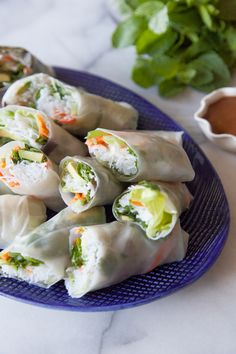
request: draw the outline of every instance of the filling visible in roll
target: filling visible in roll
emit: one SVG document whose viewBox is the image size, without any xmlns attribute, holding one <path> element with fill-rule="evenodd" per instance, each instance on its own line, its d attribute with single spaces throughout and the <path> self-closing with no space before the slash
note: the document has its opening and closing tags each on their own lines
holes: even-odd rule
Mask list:
<svg viewBox="0 0 236 354">
<path fill-rule="evenodd" d="M 62 192 L 71 193 L 71 199 L 69 204 L 72 204 L 75 209 L 77 205 L 80 206 L 89 203 L 95 194 L 97 186 L 97 178 L 92 168 L 86 163 L 80 161 L 76 162 L 73 160 L 67 159 L 62 167 L 61 178 L 61 183 L 60 185 Z"/>
<path fill-rule="evenodd" d="M 22 107 L 13 106 L 9 106 L 0 110 L 0 137 L 5 137 L 9 138 L 13 140 L 17 140 L 24 141 L 30 144 L 39 148 L 43 147 L 48 141 L 49 135 L 49 129 L 43 115 L 39 112 L 28 108 L 26 109 Z"/>
<path fill-rule="evenodd" d="M 109 133 L 97 129 L 88 133 L 86 143 L 88 147 L 90 155 L 94 157 L 102 164 L 107 167 L 111 169 L 114 174 L 125 175 L 123 176 L 131 177 L 136 175 L 138 171 L 138 161 L 136 153 L 130 147 L 125 141 Z"/>
<path fill-rule="evenodd" d="M 26 75 L 30 75 L 32 73 L 32 69 L 28 66 L 18 59 L 14 58 L 11 54 L 6 52 L 0 52 L 0 87 L 2 87 L 21 78 Z"/>
<path fill-rule="evenodd" d="M 71 230 L 69 242 L 70 242 L 70 256 L 71 266 L 66 270 L 67 276 L 65 283 L 67 289 L 69 293 L 73 298 L 88 291 L 89 285 L 91 281 L 93 272 L 102 258 L 100 254 L 102 249 L 101 246 L 97 244 L 97 239 L 96 242 L 89 242 L 87 238 L 81 237 L 86 234 L 86 227 L 79 227 Z"/>
<path fill-rule="evenodd" d="M 2 251 L 0 254 L 0 265 L 2 274 L 14 278 L 19 278 L 26 281 L 31 283 L 40 284 L 44 286 L 48 286 L 50 284 L 54 282 L 54 276 L 53 272 L 50 272 L 50 268 L 43 262 L 37 259 L 23 256 L 21 253 L 15 252 Z"/>
<path fill-rule="evenodd" d="M 76 122 L 78 111 L 78 103 L 79 97 L 77 89 L 63 83 L 45 74 L 36 74 L 23 80 L 15 95 L 15 103 L 24 106 L 35 108 L 44 112 L 51 118 L 60 124 L 72 124 Z"/>
<path fill-rule="evenodd" d="M 10 153 L 4 157 L 0 158 L 0 179 L 10 187 L 12 188 L 20 186 L 22 182 L 23 185 L 31 185 L 32 183 L 36 183 L 45 176 L 50 163 L 46 155 L 40 150 L 32 147 L 26 144 L 21 144 L 21 146 L 16 146 L 12 149 Z"/>
<path fill-rule="evenodd" d="M 118 220 L 125 221 L 131 221 L 137 223 L 146 233 L 149 238 L 156 239 L 164 237 L 170 233 L 174 226 L 178 217 L 178 212 L 168 195 L 155 184 L 146 181 L 129 187 L 128 190 L 116 199 L 113 206 L 113 211 Z"/>
</svg>

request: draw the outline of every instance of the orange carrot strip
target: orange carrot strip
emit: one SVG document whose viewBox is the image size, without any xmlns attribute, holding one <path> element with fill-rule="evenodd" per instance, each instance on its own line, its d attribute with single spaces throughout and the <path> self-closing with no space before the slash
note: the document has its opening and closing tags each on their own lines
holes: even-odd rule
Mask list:
<svg viewBox="0 0 236 354">
<path fill-rule="evenodd" d="M 1 254 L 1 258 L 6 261 L 11 258 L 8 252 L 5 252 Z"/>
<path fill-rule="evenodd" d="M 143 203 L 139 201 L 132 200 L 130 201 L 133 205 L 138 206 L 144 206 L 144 204 Z"/>
<path fill-rule="evenodd" d="M 49 131 L 47 127 L 46 126 L 45 122 L 43 118 L 39 113 L 37 116 L 37 121 L 39 129 L 39 134 L 44 136 L 48 137 L 49 133 Z"/>
<path fill-rule="evenodd" d="M 83 193 L 76 193 L 74 197 L 72 199 L 69 204 L 76 202 L 78 200 L 85 200 L 85 197 Z"/>
</svg>

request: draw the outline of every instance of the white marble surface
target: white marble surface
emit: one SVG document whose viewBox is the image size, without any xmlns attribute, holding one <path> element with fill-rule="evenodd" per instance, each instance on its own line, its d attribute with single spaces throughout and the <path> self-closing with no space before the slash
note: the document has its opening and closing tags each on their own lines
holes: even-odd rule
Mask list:
<svg viewBox="0 0 236 354">
<path fill-rule="evenodd" d="M 236 354 L 235 332 L 236 328 L 236 309 L 235 305 L 236 291 L 235 275 L 236 271 L 236 240 L 234 232 L 236 225 L 236 191 L 234 185 L 235 181 L 236 161 L 234 155 L 217 149 L 203 137 L 193 120 L 193 113 L 198 106 L 202 94 L 189 90 L 173 100 L 163 100 L 156 95 L 155 89 L 143 90 L 132 83 L 129 77 L 134 55 L 133 49 L 113 50 L 110 45 L 110 36 L 116 25 L 108 12 L 105 0 L 0 0 L 0 44 L 25 46 L 45 62 L 65 67 L 82 69 L 105 77 L 124 85 L 145 97 L 183 125 L 198 142 L 214 165 L 222 180 L 230 204 L 232 221 L 230 234 L 226 245 L 217 262 L 199 281 L 167 298 L 135 309 L 104 313 L 83 313 L 63 312 L 35 307 L 13 301 L 4 297 L 0 297 L 0 337 L 1 341 L 0 354 L 49 354 L 53 353 L 62 354 L 144 354 Z"/>
</svg>

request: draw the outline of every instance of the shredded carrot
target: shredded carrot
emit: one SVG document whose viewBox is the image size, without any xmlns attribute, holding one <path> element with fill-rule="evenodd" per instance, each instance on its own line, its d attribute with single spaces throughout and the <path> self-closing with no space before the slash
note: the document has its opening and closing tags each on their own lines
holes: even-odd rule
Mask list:
<svg viewBox="0 0 236 354">
<path fill-rule="evenodd" d="M 5 252 L 1 254 L 1 258 L 6 261 L 11 258 L 8 252 Z"/>
<path fill-rule="evenodd" d="M 13 151 L 18 151 L 22 148 L 19 146 L 15 146 L 17 147 L 14 147 Z"/>
<path fill-rule="evenodd" d="M 85 197 L 83 193 L 76 193 L 75 195 L 71 200 L 69 204 L 76 202 L 78 200 L 85 200 Z"/>
<path fill-rule="evenodd" d="M 85 144 L 88 146 L 97 145 L 97 144 L 100 145 L 104 145 L 106 147 L 108 145 L 104 140 L 102 136 L 98 136 L 98 137 L 91 138 L 87 140 Z"/>
<path fill-rule="evenodd" d="M 15 187 L 20 185 L 19 182 L 15 182 L 13 181 L 8 183 L 10 187 L 14 188 Z"/>
<path fill-rule="evenodd" d="M 83 232 L 84 230 L 84 228 L 83 227 L 79 227 L 74 230 L 76 234 L 79 234 Z M 76 238 L 75 241 L 76 243 Z"/>
<path fill-rule="evenodd" d="M 37 116 L 37 121 L 39 129 L 39 133 L 40 135 L 48 137 L 49 133 L 49 131 L 46 126 L 44 119 L 39 113 Z"/>
<path fill-rule="evenodd" d="M 133 205 L 138 206 L 144 206 L 144 204 L 143 203 L 139 201 L 132 200 L 130 201 Z"/>
<path fill-rule="evenodd" d="M 2 168 L 5 168 L 6 166 L 6 162 L 4 161 L 3 160 L 0 164 L 1 169 Z"/>
<path fill-rule="evenodd" d="M 13 60 L 12 56 L 8 55 L 4 55 L 2 59 L 2 61 L 6 62 L 11 61 Z"/>
</svg>

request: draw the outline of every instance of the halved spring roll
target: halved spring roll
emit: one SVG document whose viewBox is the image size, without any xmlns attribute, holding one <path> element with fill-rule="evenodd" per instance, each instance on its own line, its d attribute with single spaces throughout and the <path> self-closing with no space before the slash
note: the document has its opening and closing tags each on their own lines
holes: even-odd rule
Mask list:
<svg viewBox="0 0 236 354">
<path fill-rule="evenodd" d="M 116 199 L 113 204 L 113 213 L 117 220 L 122 221 L 128 221 L 136 223 L 145 231 L 148 238 L 155 240 L 166 237 L 173 229 L 177 220 L 182 212 L 189 207 L 192 197 L 186 186 L 181 183 L 148 182 L 146 180 L 135 185 L 131 186 L 119 196 Z"/>
<path fill-rule="evenodd" d="M 97 129 L 88 133 L 86 143 L 89 149 L 90 155 L 98 160 L 102 164 L 111 170 L 119 181 L 128 181 L 137 182 L 143 180 L 158 180 L 172 182 L 181 182 L 193 180 L 195 174 L 188 157 L 182 146 L 182 140 L 179 132 L 175 133 L 171 132 L 142 131 L 116 132 L 111 130 L 101 129 Z"/>
<path fill-rule="evenodd" d="M 111 172 L 100 164 L 94 159 L 90 158 L 70 157 L 65 157 L 60 164 L 60 189 L 61 195 L 65 203 L 71 207 L 76 212 L 81 212 L 93 206 L 105 205 L 113 203 L 115 197 L 116 197 L 122 192 L 123 188 L 122 184 L 116 180 Z"/>
<path fill-rule="evenodd" d="M 66 287 L 70 296 L 78 298 L 91 291 L 107 287 L 120 282 L 134 275 L 147 273 L 159 265 L 181 260 L 185 257 L 188 241 L 188 235 L 180 228 L 179 221 L 167 239 L 156 241 L 150 240 L 146 238 L 143 231 L 137 226 L 131 223 L 112 222 L 108 224 L 76 228 L 72 229 L 70 235 L 70 250 L 71 266 L 66 270 L 67 276 L 65 283 Z"/>
<path fill-rule="evenodd" d="M 65 209 L 49 220 L 38 227 L 30 233 L 21 237 L 17 237 L 11 245 L 0 253 L 0 272 L 2 276 L 15 278 L 26 281 L 33 284 L 44 287 L 49 287 L 64 278 L 65 274 L 65 270 L 68 266 L 69 262 L 69 250 L 68 241 L 70 228 L 81 225 L 89 225 L 103 223 L 106 221 L 104 207 L 97 207 L 79 214 L 74 213 L 69 207 Z"/>
<path fill-rule="evenodd" d="M 44 74 L 36 74 L 21 80 L 12 85 L 4 95 L 3 100 L 4 105 L 14 104 L 37 108 L 46 114 L 57 123 L 72 133 L 79 135 L 86 135 L 88 131 L 100 127 L 117 130 L 132 129 L 137 129 L 138 112 L 130 105 L 124 102 L 116 102 L 96 95 L 90 94 L 81 89 L 71 86 L 49 76 Z"/>
<path fill-rule="evenodd" d="M 46 208 L 43 202 L 36 198 L 28 196 L 8 195 L 1 195 L 0 198 L 0 248 L 4 248 L 8 246 L 15 238 L 26 234 L 30 232 L 45 221 L 47 216 L 46 213 Z"/>
<path fill-rule="evenodd" d="M 45 65 L 41 62 L 34 56 L 28 51 L 23 48 L 16 47 L 0 46 L 0 88 L 7 86 L 15 81 L 20 79 L 31 74 L 39 72 L 54 75 L 54 70 L 50 67 Z"/>
<path fill-rule="evenodd" d="M 42 150 L 49 155 L 50 158 L 56 162 L 59 163 L 61 159 L 67 155 L 71 155 L 78 154 L 84 156 L 87 154 L 87 148 L 82 142 L 71 135 L 53 122 L 43 113 L 34 109 L 20 106 L 7 106 L 7 107 L 0 109 L 0 137 L 4 137 L 25 142 L 29 145 Z"/>
<path fill-rule="evenodd" d="M 32 147 L 20 141 L 11 141 L 0 148 L 0 180 L 16 194 L 29 195 L 39 198 L 51 209 L 55 211 L 58 211 L 66 207 L 61 197 L 59 190 L 59 183 L 60 181 L 57 167 L 41 150 Z"/>
</svg>

